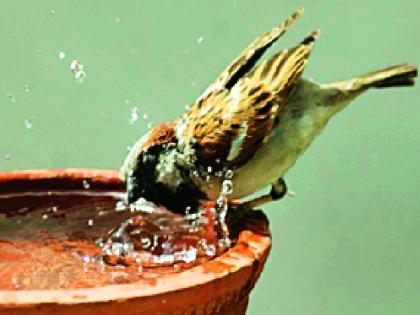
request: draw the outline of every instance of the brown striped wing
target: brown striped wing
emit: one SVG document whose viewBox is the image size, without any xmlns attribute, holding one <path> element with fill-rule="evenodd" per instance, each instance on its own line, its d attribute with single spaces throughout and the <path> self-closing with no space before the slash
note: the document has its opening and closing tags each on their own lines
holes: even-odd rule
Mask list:
<svg viewBox="0 0 420 315">
<path fill-rule="evenodd" d="M 220 90 L 227 89 L 229 90 L 234 84 L 250 70 L 253 68 L 258 60 L 267 49 L 279 38 L 285 33 L 288 29 L 303 13 L 303 8 L 300 8 L 279 26 L 272 29 L 260 36 L 253 42 L 234 60 L 227 66 L 215 80 L 198 99 L 195 103 L 199 103 L 204 100 L 212 94 Z"/>
<path fill-rule="evenodd" d="M 234 168 L 244 164 L 251 158 L 262 144 L 266 141 L 289 97 L 300 78 L 317 34 L 314 32 L 299 45 L 289 50 L 281 51 L 268 60 L 264 61 L 237 81 L 230 89 L 225 88 L 216 90 L 209 94 L 194 105 L 183 118 L 184 126 L 183 134 L 187 138 L 193 139 L 198 158 L 201 165 L 217 166 L 217 161 Z"/>
</svg>

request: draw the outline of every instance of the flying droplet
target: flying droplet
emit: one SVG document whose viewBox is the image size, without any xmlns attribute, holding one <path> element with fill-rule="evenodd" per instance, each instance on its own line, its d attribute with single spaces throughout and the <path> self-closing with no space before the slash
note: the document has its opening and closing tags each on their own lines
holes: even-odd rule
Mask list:
<svg viewBox="0 0 420 315">
<path fill-rule="evenodd" d="M 296 195 L 295 191 L 289 190 L 287 191 L 287 195 L 291 197 L 295 197 Z"/>
<path fill-rule="evenodd" d="M 26 129 L 31 129 L 33 126 L 32 120 L 31 122 L 29 119 L 25 119 L 24 122 Z"/>
<path fill-rule="evenodd" d="M 148 119 L 148 115 L 147 114 L 143 114 L 143 119 L 146 120 Z"/>
<path fill-rule="evenodd" d="M 87 223 L 89 226 L 93 226 L 94 221 L 92 220 L 94 219 L 89 219 Z"/>
<path fill-rule="evenodd" d="M 48 219 L 48 215 L 47 214 L 43 214 L 42 217 L 43 221 L 44 220 Z"/>
<path fill-rule="evenodd" d="M 222 194 L 225 195 L 229 195 L 233 193 L 233 182 L 231 180 L 227 179 L 223 181 L 222 186 Z"/>
<path fill-rule="evenodd" d="M 197 38 L 197 44 L 200 45 L 203 41 L 204 40 L 203 36 L 201 36 Z"/>
<path fill-rule="evenodd" d="M 61 60 L 62 60 L 66 57 L 66 53 L 64 51 L 60 51 L 58 54 L 58 58 Z"/>
<path fill-rule="evenodd" d="M 116 24 L 119 24 L 121 22 L 120 18 L 115 18 L 115 20 L 114 20 Z"/>
<path fill-rule="evenodd" d="M 131 125 L 132 125 L 138 120 L 139 114 L 139 110 L 137 106 L 136 106 L 131 109 L 130 121 L 129 119 L 130 126 Z"/>
<path fill-rule="evenodd" d="M 25 92 L 30 92 L 30 86 L 28 83 L 24 85 L 24 88 Z"/>
<path fill-rule="evenodd" d="M 79 83 L 83 83 L 86 77 L 86 72 L 82 70 L 79 70 L 75 72 L 74 75 L 75 80 Z"/>
<path fill-rule="evenodd" d="M 227 170 L 225 174 L 225 178 L 227 179 L 231 179 L 233 176 L 233 171 L 231 170 Z"/>
<path fill-rule="evenodd" d="M 57 12 L 53 9 L 51 9 L 50 12 L 51 15 L 55 15 L 56 13 Z"/>
<path fill-rule="evenodd" d="M 71 71 L 75 71 L 84 69 L 83 68 L 83 65 L 81 64 L 79 60 L 75 59 L 73 60 L 72 60 L 69 66 Z"/>
<path fill-rule="evenodd" d="M 7 96 L 10 100 L 12 102 L 16 102 L 16 96 L 13 94 L 9 94 L 11 93 L 7 94 Z"/>
<path fill-rule="evenodd" d="M 150 121 L 147 125 L 148 129 L 152 129 L 153 125 Z"/>
<path fill-rule="evenodd" d="M 83 83 L 83 82 L 86 77 L 86 72 L 83 70 L 84 68 L 83 64 L 77 59 L 74 59 L 70 64 L 69 66 L 71 71 L 72 71 L 75 79 L 78 83 Z"/>
<path fill-rule="evenodd" d="M 7 161 L 11 160 L 11 156 L 12 157 L 10 153 L 6 153 L 4 156 L 4 159 Z"/>
</svg>

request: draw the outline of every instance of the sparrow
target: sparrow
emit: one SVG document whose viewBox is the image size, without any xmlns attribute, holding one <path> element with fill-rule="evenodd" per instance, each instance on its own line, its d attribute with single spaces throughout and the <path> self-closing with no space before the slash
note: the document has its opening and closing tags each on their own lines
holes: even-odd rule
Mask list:
<svg viewBox="0 0 420 315">
<path fill-rule="evenodd" d="M 261 56 L 303 13 L 302 7 L 279 26 L 272 29 L 256 39 L 227 67 L 179 119 L 159 124 L 136 142 L 124 162 L 121 173 L 127 189 L 127 198 L 130 203 L 143 198 L 179 213 L 184 213 L 198 208 L 207 202 L 217 200 L 226 183 L 232 185 L 226 193 L 230 201 L 240 200 L 271 184 L 271 192 L 241 203 L 249 207 L 254 208 L 283 197 L 287 191 L 284 176 L 335 114 L 339 112 L 358 96 L 370 89 L 413 85 L 417 72 L 416 67 L 406 64 L 394 66 L 346 80 L 328 84 L 321 84 L 301 78 L 314 44 L 320 35 L 318 30 L 312 32 L 295 47 L 279 51 L 270 58 L 257 63 Z"/>
</svg>

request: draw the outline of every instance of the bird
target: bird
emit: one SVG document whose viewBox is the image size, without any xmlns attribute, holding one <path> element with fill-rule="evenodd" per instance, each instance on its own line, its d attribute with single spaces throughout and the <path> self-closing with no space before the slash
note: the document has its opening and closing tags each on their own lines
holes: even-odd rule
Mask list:
<svg viewBox="0 0 420 315">
<path fill-rule="evenodd" d="M 285 21 L 257 38 L 235 59 L 231 62 L 179 119 L 158 124 L 136 142 L 127 156 L 121 169 L 121 176 L 126 185 L 128 203 L 142 198 L 163 206 L 177 213 L 184 213 L 197 209 L 206 203 L 217 200 L 226 183 L 231 184 L 227 197 L 231 203 L 253 208 L 259 207 L 271 201 L 282 199 L 288 191 L 284 176 L 313 141 L 326 126 L 329 120 L 365 91 L 373 89 L 414 85 L 418 68 L 409 64 L 402 64 L 367 73 L 350 79 L 327 84 L 321 84 L 301 77 L 314 45 L 320 34 L 319 30 L 313 31 L 294 47 L 278 51 L 270 58 L 259 61 L 266 50 L 286 32 L 304 12 L 301 7 Z M 246 201 L 240 201 L 265 187 L 271 187 L 270 192 Z"/>
</svg>

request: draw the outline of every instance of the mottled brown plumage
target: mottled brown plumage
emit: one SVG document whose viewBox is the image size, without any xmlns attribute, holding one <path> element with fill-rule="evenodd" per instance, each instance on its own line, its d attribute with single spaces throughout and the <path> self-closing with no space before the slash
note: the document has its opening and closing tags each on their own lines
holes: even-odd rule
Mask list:
<svg viewBox="0 0 420 315">
<path fill-rule="evenodd" d="M 229 66 L 222 73 L 210 87 L 183 116 L 182 121 L 185 125 L 183 131 L 183 136 L 193 140 L 199 163 L 217 168 L 217 161 L 223 161 L 230 167 L 237 167 L 247 162 L 264 142 L 278 120 L 278 116 L 286 104 L 289 97 L 300 78 L 313 45 L 313 41 L 318 37 L 318 31 L 314 32 L 297 46 L 289 50 L 282 50 L 269 59 L 264 61 L 252 69 L 258 59 L 267 48 L 284 33 L 287 29 L 301 14 L 302 9 L 295 13 L 279 27 L 273 29 L 260 37 L 252 44 Z M 238 144 L 238 148 L 233 147 L 236 140 Z"/>
<path fill-rule="evenodd" d="M 246 201 L 246 207 L 257 207 L 269 201 L 281 198 L 288 191 L 283 177 L 327 124 L 330 119 L 344 108 L 356 97 L 371 88 L 377 88 L 412 85 L 417 74 L 416 67 L 409 65 L 398 65 L 343 81 L 327 84 L 321 84 L 303 79 L 302 74 L 315 40 L 318 36 L 318 31 L 313 32 L 298 45 L 290 49 L 283 50 L 257 64 L 263 54 L 297 19 L 303 13 L 301 8 L 282 24 L 259 37 L 240 54 L 216 79 L 179 120 L 158 125 L 135 144 L 124 163 L 122 174 L 127 186 L 128 198 L 130 202 L 142 197 L 181 213 L 187 209 L 196 209 L 205 201 L 218 199 L 227 173 L 233 187 L 228 198 L 237 199 L 249 196 L 267 185 L 271 185 L 271 193 Z"/>
</svg>

